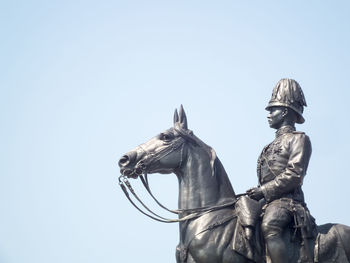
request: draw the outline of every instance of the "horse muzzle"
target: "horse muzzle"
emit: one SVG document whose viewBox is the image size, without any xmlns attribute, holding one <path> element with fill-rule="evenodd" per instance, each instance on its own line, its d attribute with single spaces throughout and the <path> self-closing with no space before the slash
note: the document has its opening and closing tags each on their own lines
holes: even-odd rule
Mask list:
<svg viewBox="0 0 350 263">
<path fill-rule="evenodd" d="M 136 178 L 144 173 L 145 166 L 143 161 L 136 162 L 137 157 L 137 153 L 136 151 L 132 151 L 122 156 L 118 162 L 120 169 L 121 174 L 130 178 Z"/>
</svg>

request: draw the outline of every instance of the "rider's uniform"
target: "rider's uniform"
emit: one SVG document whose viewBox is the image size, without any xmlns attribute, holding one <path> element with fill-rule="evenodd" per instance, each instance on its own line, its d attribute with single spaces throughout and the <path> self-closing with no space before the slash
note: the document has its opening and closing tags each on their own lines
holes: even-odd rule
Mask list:
<svg viewBox="0 0 350 263">
<path fill-rule="evenodd" d="M 304 201 L 304 195 L 301 188 L 307 169 L 312 150 L 310 140 L 308 136 L 301 132 L 296 132 L 294 127 L 290 126 L 284 126 L 277 131 L 275 140 L 264 148 L 258 160 L 257 172 L 260 186 L 263 192 L 266 202 L 262 224 L 262 229 L 265 239 L 272 236 L 281 234 L 283 230 L 292 222 L 296 212 L 300 211 L 309 214 Z"/>
</svg>

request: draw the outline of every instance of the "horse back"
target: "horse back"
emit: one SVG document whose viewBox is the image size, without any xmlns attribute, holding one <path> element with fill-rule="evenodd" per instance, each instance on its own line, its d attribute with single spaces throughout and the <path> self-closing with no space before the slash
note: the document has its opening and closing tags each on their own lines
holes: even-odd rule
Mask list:
<svg viewBox="0 0 350 263">
<path fill-rule="evenodd" d="M 315 262 L 325 262 L 323 263 L 332 262 L 350 263 L 350 227 L 340 224 L 326 224 L 318 226 L 318 234 L 315 243 Z"/>
</svg>

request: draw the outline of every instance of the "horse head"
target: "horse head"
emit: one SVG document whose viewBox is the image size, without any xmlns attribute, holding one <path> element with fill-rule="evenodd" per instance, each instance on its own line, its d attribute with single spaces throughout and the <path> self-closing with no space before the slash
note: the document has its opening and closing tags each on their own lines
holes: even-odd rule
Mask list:
<svg viewBox="0 0 350 263">
<path fill-rule="evenodd" d="M 192 131 L 188 129 L 187 118 L 184 110 L 181 104 L 179 111 L 175 110 L 174 117 L 174 126 L 171 128 L 166 130 L 145 143 L 140 145 L 131 151 L 122 156 L 119 162 L 120 170 L 122 174 L 129 177 L 136 178 L 143 173 L 174 173 L 176 174 L 182 166 L 184 158 L 186 158 L 186 146 L 190 145 L 193 146 L 198 146 L 202 144 L 200 140 L 194 136 Z M 213 165 L 217 154 L 210 148 L 209 154 L 211 159 L 211 166 L 214 171 Z"/>
<path fill-rule="evenodd" d="M 166 174 L 172 173 L 176 174 L 179 180 L 179 208 L 202 207 L 234 198 L 234 192 L 226 173 L 214 150 L 194 135 L 192 131 L 188 129 L 187 118 L 184 110 L 181 104 L 179 111 L 175 110 L 173 127 L 164 131 L 147 142 L 138 146 L 133 150 L 123 155 L 119 161 L 120 170 L 122 175 L 127 177 L 136 178 L 143 174 L 159 173 Z"/>
</svg>

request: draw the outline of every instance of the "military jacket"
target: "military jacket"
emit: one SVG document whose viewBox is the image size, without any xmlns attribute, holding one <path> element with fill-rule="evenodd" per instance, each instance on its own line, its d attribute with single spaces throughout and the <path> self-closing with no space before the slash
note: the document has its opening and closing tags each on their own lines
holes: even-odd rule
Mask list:
<svg viewBox="0 0 350 263">
<path fill-rule="evenodd" d="M 301 188 L 307 169 L 312 150 L 309 137 L 302 132 L 296 132 L 294 127 L 290 126 L 284 126 L 277 131 L 275 140 L 264 148 L 258 160 L 257 172 L 260 186 L 264 195 L 266 201 L 269 202 L 281 198 L 290 198 L 296 201 L 304 202 L 304 196 Z"/>
</svg>

